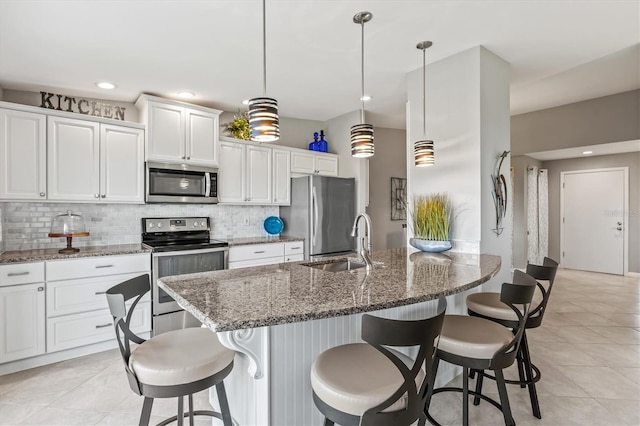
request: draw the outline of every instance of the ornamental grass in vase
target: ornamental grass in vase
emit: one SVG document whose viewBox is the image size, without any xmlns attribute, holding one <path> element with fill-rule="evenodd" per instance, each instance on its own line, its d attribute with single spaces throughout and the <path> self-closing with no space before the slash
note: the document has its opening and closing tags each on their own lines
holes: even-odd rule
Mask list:
<svg viewBox="0 0 640 426">
<path fill-rule="evenodd" d="M 450 235 L 453 218 L 453 206 L 447 193 L 437 193 L 426 195 L 417 195 L 413 197 L 412 216 L 412 227 L 414 237 L 410 239 L 409 244 L 420 250 L 428 252 L 441 252 L 451 249 Z"/>
</svg>

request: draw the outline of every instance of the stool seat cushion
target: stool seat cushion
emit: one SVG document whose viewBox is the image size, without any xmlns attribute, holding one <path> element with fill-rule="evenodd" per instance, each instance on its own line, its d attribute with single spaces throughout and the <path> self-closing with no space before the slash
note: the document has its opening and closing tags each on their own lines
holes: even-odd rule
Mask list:
<svg viewBox="0 0 640 426">
<path fill-rule="evenodd" d="M 466 299 L 466 303 L 468 310 L 483 316 L 500 320 L 515 321 L 519 321 L 514 311 L 506 304 L 500 301 L 500 293 L 484 292 L 469 294 Z M 542 301 L 542 293 L 536 290 L 530 309 L 532 312 Z"/>
<path fill-rule="evenodd" d="M 343 345 L 332 348 L 320 354 L 313 363 L 311 370 L 311 381 L 312 389 L 319 398 L 330 406 L 340 411 L 360 417 L 365 411 L 383 402 L 404 383 L 403 377 L 395 365 L 388 358 L 373 347 L 365 343 Z M 405 408 L 407 403 L 406 394 L 384 411 L 396 411 Z M 414 361 L 405 355 L 390 349 L 397 356 L 410 368 Z M 416 385 L 419 389 L 426 374 L 422 368 L 416 377 Z"/>
<path fill-rule="evenodd" d="M 491 359 L 497 351 L 508 345 L 514 337 L 512 331 L 506 327 L 498 323 L 482 318 L 459 315 L 446 315 L 444 321 L 437 350 L 464 357 L 479 359 Z"/>
<path fill-rule="evenodd" d="M 214 332 L 205 328 L 188 328 L 168 332 L 155 336 L 138 346 L 132 353 L 129 359 L 129 366 L 140 382 L 148 385 L 169 386 L 191 383 L 211 376 L 221 371 L 233 361 L 235 352 L 223 346 Z"/>
</svg>

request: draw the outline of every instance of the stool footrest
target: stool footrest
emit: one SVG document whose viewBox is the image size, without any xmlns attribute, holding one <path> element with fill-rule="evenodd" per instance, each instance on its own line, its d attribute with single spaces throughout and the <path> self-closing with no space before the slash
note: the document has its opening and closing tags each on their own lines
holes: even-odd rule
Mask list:
<svg viewBox="0 0 640 426">
<path fill-rule="evenodd" d="M 502 412 L 502 405 L 495 400 L 487 396 L 477 392 L 468 389 L 468 395 L 478 397 L 486 401 L 494 406 Z M 433 390 L 432 395 L 439 393 L 446 392 L 457 392 L 462 393 L 465 391 L 461 388 L 453 387 L 444 387 L 442 388 L 438 388 Z M 425 414 L 430 423 L 435 426 L 442 426 L 426 411 Z"/>
<path fill-rule="evenodd" d="M 533 377 L 531 381 L 525 380 L 509 380 L 505 379 L 505 383 L 510 384 L 527 385 L 537 383 L 541 378 L 541 373 L 538 367 L 531 363 L 531 367 L 533 372 Z M 492 380 L 496 380 L 495 376 L 494 376 L 483 371 L 482 373 L 484 377 L 488 378 Z M 478 373 L 478 370 L 471 370 L 473 375 L 473 372 Z M 471 375 L 471 373 L 469 378 L 473 378 Z"/>
<path fill-rule="evenodd" d="M 193 413 L 194 416 L 199 416 L 197 415 L 213 417 L 223 420 L 222 414 L 218 412 L 207 410 L 194 410 Z M 169 424 L 177 421 L 177 414 L 171 417 L 164 420 L 155 426 L 165 426 Z M 189 417 L 189 412 L 183 414 L 184 419 Z"/>
</svg>

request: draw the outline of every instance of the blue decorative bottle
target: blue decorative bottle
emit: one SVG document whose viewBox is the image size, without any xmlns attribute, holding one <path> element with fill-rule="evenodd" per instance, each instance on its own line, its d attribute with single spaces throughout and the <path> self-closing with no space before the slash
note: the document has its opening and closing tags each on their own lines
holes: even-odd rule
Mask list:
<svg viewBox="0 0 640 426">
<path fill-rule="evenodd" d="M 320 136 L 319 147 L 320 147 L 319 151 L 324 152 L 328 152 L 328 144 L 326 140 L 324 138 L 324 132 L 322 129 L 320 132 Z"/>
<path fill-rule="evenodd" d="M 316 132 L 314 132 L 314 141 L 309 144 L 309 150 L 316 151 L 320 151 L 320 143 L 318 140 L 318 133 Z"/>
</svg>

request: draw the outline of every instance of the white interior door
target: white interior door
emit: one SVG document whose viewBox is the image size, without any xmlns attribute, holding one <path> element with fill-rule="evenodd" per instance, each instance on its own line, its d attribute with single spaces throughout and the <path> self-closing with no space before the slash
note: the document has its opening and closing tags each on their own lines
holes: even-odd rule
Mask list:
<svg viewBox="0 0 640 426">
<path fill-rule="evenodd" d="M 562 233 L 562 263 L 565 268 L 624 275 L 625 227 L 624 219 L 626 188 L 626 174 L 624 169 L 563 172 L 562 200 L 563 204 Z"/>
</svg>

